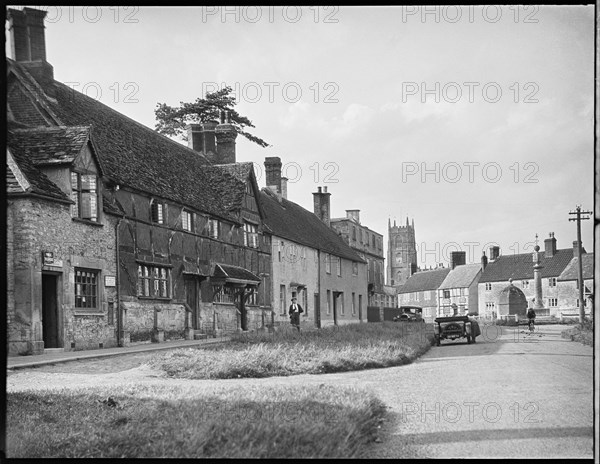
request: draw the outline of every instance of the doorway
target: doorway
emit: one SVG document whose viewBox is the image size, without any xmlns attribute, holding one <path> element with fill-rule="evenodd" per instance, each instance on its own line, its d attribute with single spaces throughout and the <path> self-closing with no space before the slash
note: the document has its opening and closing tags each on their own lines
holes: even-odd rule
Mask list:
<svg viewBox="0 0 600 464">
<path fill-rule="evenodd" d="M 42 273 L 42 337 L 44 344 L 44 348 L 60 348 L 59 333 L 58 294 L 57 296 L 58 280 L 58 275 Z"/>
<path fill-rule="evenodd" d="M 334 325 L 338 325 L 337 315 L 338 305 L 338 298 L 342 293 L 343 292 L 339 292 L 333 291 L 333 313 Z"/>
<path fill-rule="evenodd" d="M 191 317 L 192 319 L 191 323 L 194 330 L 200 330 L 202 321 L 201 320 L 199 305 L 199 278 L 189 275 L 184 277 L 184 284 L 185 290 L 186 302 L 192 311 Z"/>
</svg>

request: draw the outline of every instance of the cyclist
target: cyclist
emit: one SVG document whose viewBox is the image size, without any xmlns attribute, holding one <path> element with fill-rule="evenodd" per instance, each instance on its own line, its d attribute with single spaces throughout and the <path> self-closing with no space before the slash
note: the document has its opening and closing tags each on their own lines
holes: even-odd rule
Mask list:
<svg viewBox="0 0 600 464">
<path fill-rule="evenodd" d="M 533 301 L 532 299 L 532 304 L 527 310 L 526 317 L 527 315 L 528 321 L 528 325 L 530 332 L 534 332 L 534 322 L 536 315 L 534 310 L 532 306 L 533 306 Z"/>
</svg>

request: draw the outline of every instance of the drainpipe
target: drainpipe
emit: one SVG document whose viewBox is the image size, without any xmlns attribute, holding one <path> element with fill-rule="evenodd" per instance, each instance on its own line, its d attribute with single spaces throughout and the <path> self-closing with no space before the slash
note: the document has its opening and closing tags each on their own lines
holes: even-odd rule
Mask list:
<svg viewBox="0 0 600 464">
<path fill-rule="evenodd" d="M 321 329 L 321 318 L 322 320 L 321 313 L 322 313 L 321 308 L 322 295 L 321 294 L 321 258 L 320 249 L 317 249 L 317 254 L 318 272 L 317 285 L 317 289 L 319 296 L 319 316 L 318 321 L 317 328 Z"/>
<path fill-rule="evenodd" d="M 115 238 L 116 246 L 115 250 L 116 262 L 116 296 L 117 318 L 117 343 L 118 347 L 124 347 L 123 334 L 123 311 L 120 300 L 120 287 L 119 270 L 120 266 L 119 253 L 119 231 L 118 231 L 121 221 L 125 218 L 122 215 L 118 220 L 115 226 Z"/>
</svg>

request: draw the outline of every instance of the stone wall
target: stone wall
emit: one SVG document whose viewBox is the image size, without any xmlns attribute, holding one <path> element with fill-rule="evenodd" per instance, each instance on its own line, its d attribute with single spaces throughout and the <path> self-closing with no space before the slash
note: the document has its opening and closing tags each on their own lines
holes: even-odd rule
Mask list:
<svg viewBox="0 0 600 464">
<path fill-rule="evenodd" d="M 114 321 L 108 322 L 108 302 L 116 298 L 116 287 L 104 287 L 104 276 L 115 276 L 115 218 L 102 214 L 100 224 L 91 224 L 71 219 L 70 205 L 24 197 L 11 199 L 7 209 L 9 246 L 7 250 L 8 328 L 8 342 L 9 354 L 37 354 L 43 352 L 42 275 L 46 273 L 56 276 L 57 288 L 58 345 L 67 350 L 115 346 L 116 338 Z M 98 272 L 98 307 L 92 311 L 75 308 L 75 267 L 89 268 Z M 44 265 L 41 252 L 53 252 L 54 263 Z"/>
</svg>

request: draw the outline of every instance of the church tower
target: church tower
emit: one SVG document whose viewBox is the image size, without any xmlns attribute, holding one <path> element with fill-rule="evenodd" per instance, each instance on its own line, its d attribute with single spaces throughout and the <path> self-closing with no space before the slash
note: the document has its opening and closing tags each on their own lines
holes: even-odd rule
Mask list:
<svg viewBox="0 0 600 464">
<path fill-rule="evenodd" d="M 388 253 L 387 280 L 388 284 L 397 288 L 405 283 L 408 278 L 417 271 L 417 256 L 414 225 L 414 218 L 410 226 L 407 217 L 405 226 L 397 226 L 395 220 L 393 226 L 388 218 Z"/>
</svg>

